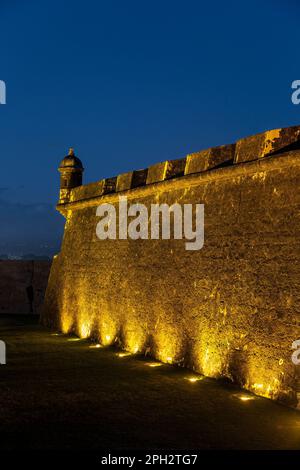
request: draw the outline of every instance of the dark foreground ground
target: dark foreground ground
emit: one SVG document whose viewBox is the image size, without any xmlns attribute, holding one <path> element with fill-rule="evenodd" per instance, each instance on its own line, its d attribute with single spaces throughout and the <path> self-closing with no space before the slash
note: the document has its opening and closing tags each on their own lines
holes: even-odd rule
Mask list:
<svg viewBox="0 0 300 470">
<path fill-rule="evenodd" d="M 118 357 L 115 350 L 90 348 L 90 342 L 64 336 L 58 336 L 36 324 L 15 320 L 14 325 L 2 318 L 0 322 L 0 338 L 7 343 L 7 365 L 0 366 L 0 450 L 47 449 L 81 450 L 90 449 L 216 449 L 300 449 L 300 413 L 276 404 L 268 400 L 256 397 L 252 400 L 242 401 L 241 396 L 254 397 L 227 384 L 205 378 L 194 383 L 187 380 L 191 373 L 171 366 L 149 367 L 149 360 L 132 357 Z"/>
</svg>

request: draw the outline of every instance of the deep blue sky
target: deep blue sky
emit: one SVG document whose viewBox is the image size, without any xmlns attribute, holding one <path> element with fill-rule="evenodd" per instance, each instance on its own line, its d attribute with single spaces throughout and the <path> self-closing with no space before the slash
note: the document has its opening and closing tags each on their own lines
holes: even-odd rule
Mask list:
<svg viewBox="0 0 300 470">
<path fill-rule="evenodd" d="M 0 213 L 1 219 L 0 250 L 42 252 L 41 245 L 48 244 L 55 250 L 61 234 L 61 217 L 52 209 L 57 200 L 59 177 L 56 167 L 71 145 L 86 166 L 85 183 L 170 158 L 178 158 L 190 152 L 213 146 L 232 142 L 241 137 L 268 129 L 300 123 L 300 107 L 291 104 L 291 81 L 300 79 L 299 38 L 300 9 L 296 1 L 250 1 L 214 2 L 163 0 L 140 1 L 125 0 L 100 1 L 42 0 L 0 0 L 1 79 L 7 83 L 7 105 L 0 106 L 0 150 L 1 160 Z"/>
</svg>

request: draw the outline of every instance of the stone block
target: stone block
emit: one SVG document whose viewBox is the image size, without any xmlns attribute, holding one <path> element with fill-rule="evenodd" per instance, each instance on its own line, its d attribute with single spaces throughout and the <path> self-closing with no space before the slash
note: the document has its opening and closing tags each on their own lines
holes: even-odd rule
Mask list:
<svg viewBox="0 0 300 470">
<path fill-rule="evenodd" d="M 239 163 L 251 161 L 287 151 L 300 149 L 300 125 L 288 128 L 281 128 L 268 131 L 241 139 L 236 144 L 236 149 L 234 163 Z"/>
<path fill-rule="evenodd" d="M 186 158 L 182 158 L 184 159 L 170 160 L 153 165 L 148 168 L 147 184 L 149 184 L 184 175 L 184 170 L 186 163 Z"/>
<path fill-rule="evenodd" d="M 122 191 L 128 190 L 130 189 L 132 184 L 133 172 L 129 172 L 121 174 L 117 176 L 116 190 L 117 192 Z"/>
<path fill-rule="evenodd" d="M 146 184 L 150 184 L 164 180 L 166 175 L 168 163 L 168 161 L 163 161 L 165 162 L 158 163 L 153 165 L 148 168 L 148 172 L 147 177 Z"/>
<path fill-rule="evenodd" d="M 101 196 L 103 194 L 103 190 L 104 180 L 103 180 L 98 181 L 87 185 L 83 185 L 72 189 L 70 192 L 69 202 L 74 202 L 86 199 L 93 197 Z"/>
<path fill-rule="evenodd" d="M 102 194 L 106 194 L 111 193 L 116 191 L 116 189 L 117 177 L 113 177 L 111 178 L 107 178 L 103 180 L 103 185 Z"/>
<path fill-rule="evenodd" d="M 203 172 L 220 166 L 224 164 L 233 162 L 234 156 L 235 145 L 233 144 L 211 148 L 187 155 L 186 162 L 185 170 L 184 175 L 195 173 Z"/>
<path fill-rule="evenodd" d="M 186 164 L 186 158 L 181 158 L 183 159 L 172 160 L 168 161 L 167 169 L 166 172 L 165 179 L 168 179 L 176 177 L 183 176 Z"/>
<path fill-rule="evenodd" d="M 132 189 L 137 187 L 144 186 L 146 183 L 148 171 L 148 169 L 140 169 L 142 170 L 137 170 L 133 172 L 131 187 Z"/>
</svg>

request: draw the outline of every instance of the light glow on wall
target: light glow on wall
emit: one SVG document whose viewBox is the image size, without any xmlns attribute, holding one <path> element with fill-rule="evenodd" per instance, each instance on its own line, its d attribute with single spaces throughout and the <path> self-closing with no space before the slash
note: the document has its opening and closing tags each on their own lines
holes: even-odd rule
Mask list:
<svg viewBox="0 0 300 470">
<path fill-rule="evenodd" d="M 99 342 L 105 346 L 108 346 L 114 343 L 117 337 L 117 330 L 118 330 L 116 322 L 112 318 L 106 310 L 102 310 L 98 320 L 96 320 L 95 328 L 98 339 L 99 337 Z"/>
<path fill-rule="evenodd" d="M 86 323 L 80 323 L 79 326 L 79 334 L 80 338 L 84 338 L 85 339 L 89 337 L 91 333 L 91 326 Z"/>
<path fill-rule="evenodd" d="M 61 287 L 60 309 L 60 314 L 59 318 L 60 324 L 60 328 L 59 328 L 62 332 L 64 334 L 70 334 L 73 326 L 73 317 L 68 307 L 71 300 L 70 298 L 69 300 L 69 291 L 65 285 L 64 284 L 65 281 L 63 279 Z"/>
<path fill-rule="evenodd" d="M 133 320 L 126 319 L 125 323 L 123 326 L 122 330 L 124 341 L 123 346 L 125 350 L 129 351 L 133 354 L 137 354 L 138 352 L 143 350 L 146 340 L 146 332 L 142 325 L 138 322 L 134 322 Z M 134 310 L 133 313 L 134 315 Z"/>
<path fill-rule="evenodd" d="M 109 345 L 112 343 L 112 336 L 110 335 L 105 335 L 105 340 L 104 344 Z"/>
<path fill-rule="evenodd" d="M 179 331 L 169 325 L 163 328 L 161 327 L 157 328 L 157 331 L 155 331 L 154 340 L 156 345 L 157 353 L 157 357 L 162 363 L 172 364 L 177 362 L 177 358 L 180 357 L 181 347 L 181 339 L 178 332 Z"/>
</svg>

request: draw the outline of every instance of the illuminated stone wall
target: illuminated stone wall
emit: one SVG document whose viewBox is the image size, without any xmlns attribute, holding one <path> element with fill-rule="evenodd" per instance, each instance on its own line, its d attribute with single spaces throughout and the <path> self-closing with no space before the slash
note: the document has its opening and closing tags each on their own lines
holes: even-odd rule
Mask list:
<svg viewBox="0 0 300 470">
<path fill-rule="evenodd" d="M 134 353 L 146 351 L 159 360 L 185 366 L 211 377 L 227 377 L 255 393 L 297 405 L 297 371 L 291 360 L 291 343 L 300 336 L 300 173 L 299 127 L 273 131 L 239 141 L 236 145 L 224 146 L 192 154 L 181 160 L 160 163 L 142 171 L 129 173 L 71 190 L 68 203 L 57 206 L 67 219 L 61 253 L 54 259 L 48 287 L 43 319 L 46 325 L 85 337 L 98 338 L 104 345 L 119 341 L 123 348 Z M 184 240 L 99 240 L 96 236 L 96 207 L 103 202 L 118 204 L 119 195 L 127 196 L 129 202 L 150 203 L 205 203 L 205 244 L 201 251 L 185 251 Z"/>
</svg>

